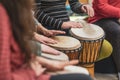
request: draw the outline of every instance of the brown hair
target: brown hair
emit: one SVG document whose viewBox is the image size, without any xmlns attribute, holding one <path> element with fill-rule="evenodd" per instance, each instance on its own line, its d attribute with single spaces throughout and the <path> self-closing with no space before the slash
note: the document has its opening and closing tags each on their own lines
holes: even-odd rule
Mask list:
<svg viewBox="0 0 120 80">
<path fill-rule="evenodd" d="M 29 44 L 28 39 L 32 38 L 33 34 L 33 32 L 35 29 L 33 20 L 31 11 L 32 7 L 32 1 L 34 0 L 0 0 L 0 1 L 3 5 L 7 11 L 8 14 L 11 22 L 13 33 L 13 34 L 15 38 L 15 39 L 19 45 L 22 52 L 25 53 L 25 59 L 28 60 L 32 57 L 30 55 L 31 51 L 30 49 L 31 49 Z"/>
</svg>

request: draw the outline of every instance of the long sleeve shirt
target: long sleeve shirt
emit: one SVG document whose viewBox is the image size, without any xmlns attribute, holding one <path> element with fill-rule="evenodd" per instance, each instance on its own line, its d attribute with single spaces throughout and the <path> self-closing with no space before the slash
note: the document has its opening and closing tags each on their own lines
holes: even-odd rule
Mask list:
<svg viewBox="0 0 120 80">
<path fill-rule="evenodd" d="M 63 21 L 69 21 L 69 17 L 65 7 L 66 1 L 67 0 L 36 0 L 37 10 L 35 12 L 36 17 L 40 23 L 44 26 L 54 27 L 52 28 L 55 29 L 61 29 L 61 24 L 62 26 Z M 68 0 L 70 4 L 71 8 L 74 12 L 78 13 L 82 12 L 81 9 L 81 5 L 83 4 L 80 4 L 78 0 Z"/>
<path fill-rule="evenodd" d="M 35 73 L 31 68 L 25 67 L 24 56 L 21 51 L 19 46 L 15 40 L 13 35 L 12 32 L 12 28 L 10 23 L 9 16 L 8 16 L 6 11 L 4 7 L 0 4 L 0 80 L 49 80 L 50 76 L 51 75 L 46 75 L 42 74 L 39 76 L 37 78 Z"/>
<path fill-rule="evenodd" d="M 95 11 L 95 16 L 90 18 L 89 17 L 89 22 L 91 22 L 91 23 L 99 20 L 103 18 L 120 18 L 120 0 L 93 0 L 93 7 Z"/>
</svg>

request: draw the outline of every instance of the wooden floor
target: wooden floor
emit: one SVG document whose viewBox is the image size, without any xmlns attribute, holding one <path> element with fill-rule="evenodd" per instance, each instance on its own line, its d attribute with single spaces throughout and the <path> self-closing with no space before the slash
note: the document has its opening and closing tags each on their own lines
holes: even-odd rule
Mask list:
<svg viewBox="0 0 120 80">
<path fill-rule="evenodd" d="M 115 74 L 107 74 L 95 73 L 95 80 L 118 80 L 117 75 Z"/>
</svg>

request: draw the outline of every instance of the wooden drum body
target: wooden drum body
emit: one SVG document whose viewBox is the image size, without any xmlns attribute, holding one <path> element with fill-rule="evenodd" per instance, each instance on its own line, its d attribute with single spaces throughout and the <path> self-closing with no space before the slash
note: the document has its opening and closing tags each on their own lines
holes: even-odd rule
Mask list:
<svg viewBox="0 0 120 80">
<path fill-rule="evenodd" d="M 57 41 L 59 42 L 56 44 L 50 44 L 50 46 L 60 51 L 61 51 L 67 55 L 68 55 L 69 59 L 69 60 L 78 59 L 79 59 L 80 52 L 81 48 L 81 44 L 80 44 L 79 40 L 76 39 L 72 37 L 66 36 L 56 36 L 52 38 Z"/>
<path fill-rule="evenodd" d="M 96 25 L 92 24 L 86 24 L 88 25 L 82 28 L 71 28 L 70 33 L 72 36 L 80 40 L 81 46 L 82 44 L 82 49 L 80 53 L 79 60 L 81 66 L 92 69 L 92 72 L 89 73 L 94 77 L 94 61 L 95 63 L 99 55 L 101 48 L 104 38 L 105 34 L 104 36 L 104 32 L 103 29 Z"/>
</svg>

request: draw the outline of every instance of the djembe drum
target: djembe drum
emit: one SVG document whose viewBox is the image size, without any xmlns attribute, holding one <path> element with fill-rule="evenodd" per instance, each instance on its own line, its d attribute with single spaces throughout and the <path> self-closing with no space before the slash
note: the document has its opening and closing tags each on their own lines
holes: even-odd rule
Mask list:
<svg viewBox="0 0 120 80">
<path fill-rule="evenodd" d="M 50 46 L 66 54 L 67 56 L 68 54 L 69 60 L 78 59 L 79 59 L 80 52 L 81 48 L 81 44 L 80 44 L 79 40 L 76 39 L 72 37 L 66 36 L 54 36 L 53 39 L 59 42 L 56 44 L 49 44 Z"/>
<path fill-rule="evenodd" d="M 57 71 L 46 71 L 46 73 L 53 75 L 62 74 L 75 73 L 79 73 L 89 75 L 89 73 L 87 69 L 83 67 L 79 67 L 81 66 L 77 67 L 79 66 L 68 65 L 70 66 L 66 66 L 65 65 L 64 70 L 59 71 L 61 70 Z M 69 59 L 67 55 L 61 52 L 59 55 L 55 55 L 46 53 L 41 53 L 41 57 L 43 57 L 51 60 L 60 61 L 69 61 Z"/>
<path fill-rule="evenodd" d="M 80 53 L 79 60 L 80 64 L 78 65 L 80 65 L 87 68 L 91 76 L 94 77 L 94 64 L 98 57 L 100 52 L 101 48 L 104 38 L 105 35 L 103 29 L 96 25 L 92 24 L 85 23 L 83 26 L 85 27 L 81 28 L 71 28 L 70 33 L 72 36 L 80 40 L 82 47 L 82 49 Z"/>
</svg>

